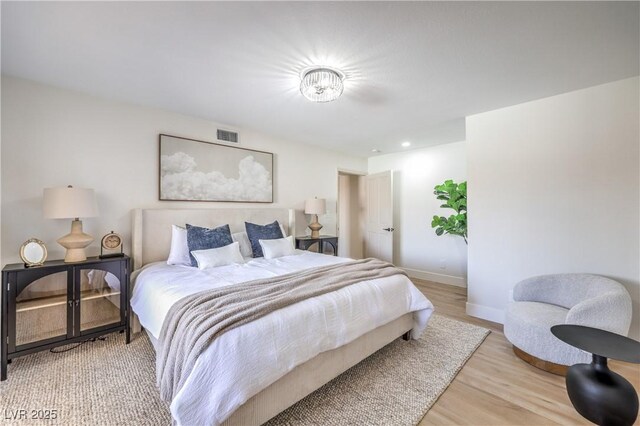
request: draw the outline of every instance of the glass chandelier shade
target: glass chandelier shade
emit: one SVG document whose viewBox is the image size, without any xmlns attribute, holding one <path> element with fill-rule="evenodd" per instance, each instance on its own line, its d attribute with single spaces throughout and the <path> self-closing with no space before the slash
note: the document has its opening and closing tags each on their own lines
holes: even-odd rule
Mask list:
<svg viewBox="0 0 640 426">
<path fill-rule="evenodd" d="M 302 76 L 300 88 L 301 93 L 308 99 L 315 102 L 329 102 L 338 98 L 343 93 L 343 76 L 337 71 L 327 68 L 315 68 L 305 72 Z"/>
</svg>

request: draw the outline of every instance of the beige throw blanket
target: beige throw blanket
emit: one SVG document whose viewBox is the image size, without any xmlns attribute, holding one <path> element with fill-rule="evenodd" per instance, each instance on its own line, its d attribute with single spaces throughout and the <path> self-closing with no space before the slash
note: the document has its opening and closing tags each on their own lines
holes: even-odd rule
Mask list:
<svg viewBox="0 0 640 426">
<path fill-rule="evenodd" d="M 389 263 L 372 258 L 315 268 L 271 278 L 261 279 L 201 292 L 182 298 L 171 307 L 164 322 L 159 338 L 157 358 L 157 384 L 163 399 L 171 401 L 181 388 L 188 377 L 199 355 L 219 336 L 228 331 L 264 316 L 272 312 L 303 300 L 331 292 L 362 281 L 382 278 L 405 273 Z"/>
</svg>

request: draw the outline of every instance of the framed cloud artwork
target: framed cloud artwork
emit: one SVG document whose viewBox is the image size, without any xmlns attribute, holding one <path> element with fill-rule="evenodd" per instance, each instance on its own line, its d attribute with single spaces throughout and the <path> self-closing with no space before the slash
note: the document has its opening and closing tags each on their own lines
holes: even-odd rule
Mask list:
<svg viewBox="0 0 640 426">
<path fill-rule="evenodd" d="M 160 152 L 159 175 L 160 173 L 159 199 L 167 201 L 203 201 L 273 203 L 273 154 L 266 152 L 207 142 L 161 134 L 159 138 Z"/>
</svg>

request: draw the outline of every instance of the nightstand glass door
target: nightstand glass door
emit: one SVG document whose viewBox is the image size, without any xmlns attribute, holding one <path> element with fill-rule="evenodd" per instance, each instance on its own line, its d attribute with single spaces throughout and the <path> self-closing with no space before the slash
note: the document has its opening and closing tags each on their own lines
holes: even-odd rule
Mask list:
<svg viewBox="0 0 640 426">
<path fill-rule="evenodd" d="M 79 287 L 76 287 L 76 291 L 79 291 L 80 308 L 79 325 L 81 332 L 105 326 L 117 324 L 121 322 L 121 311 L 120 309 L 122 297 L 121 288 L 121 282 L 114 273 L 99 269 L 79 269 Z M 113 263 L 114 266 L 119 267 L 119 263 Z"/>
<path fill-rule="evenodd" d="M 24 287 L 16 297 L 15 322 L 15 345 L 19 346 L 59 337 L 66 338 L 68 330 L 68 305 L 69 301 L 68 294 L 68 276 L 66 270 L 47 275 L 35 280 Z"/>
</svg>

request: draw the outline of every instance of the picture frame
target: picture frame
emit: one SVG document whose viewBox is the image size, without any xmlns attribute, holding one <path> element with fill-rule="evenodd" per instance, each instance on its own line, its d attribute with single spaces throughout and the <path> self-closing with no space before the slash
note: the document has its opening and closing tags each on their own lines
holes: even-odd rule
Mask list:
<svg viewBox="0 0 640 426">
<path fill-rule="evenodd" d="M 274 168 L 273 153 L 164 134 L 159 134 L 159 201 L 193 201 L 259 203 L 273 203 L 273 174 Z"/>
<path fill-rule="evenodd" d="M 36 238 L 30 238 L 21 245 L 19 252 L 20 257 L 26 267 L 30 267 L 39 266 L 43 265 L 47 258 L 48 254 L 46 246 L 43 241 Z"/>
</svg>

